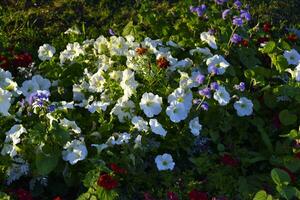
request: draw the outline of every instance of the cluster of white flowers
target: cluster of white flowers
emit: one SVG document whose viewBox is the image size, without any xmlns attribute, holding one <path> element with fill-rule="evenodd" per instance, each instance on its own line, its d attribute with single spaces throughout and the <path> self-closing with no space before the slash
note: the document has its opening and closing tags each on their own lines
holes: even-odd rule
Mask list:
<svg viewBox="0 0 300 200">
<path fill-rule="evenodd" d="M 75 139 L 66 143 L 63 148 L 66 149 L 62 151 L 63 160 L 67 161 L 72 165 L 76 164 L 79 161 L 84 160 L 87 156 L 88 152 L 84 142 L 84 139 L 82 138 L 78 139 Z"/>
<path fill-rule="evenodd" d="M 26 98 L 27 102 L 29 99 L 31 94 L 38 91 L 38 90 L 42 90 L 49 91 L 50 86 L 51 88 L 51 83 L 48 79 L 44 78 L 40 75 L 35 75 L 30 79 L 32 80 L 25 80 L 22 84 L 21 88 L 20 89 L 22 93 Z"/>
</svg>

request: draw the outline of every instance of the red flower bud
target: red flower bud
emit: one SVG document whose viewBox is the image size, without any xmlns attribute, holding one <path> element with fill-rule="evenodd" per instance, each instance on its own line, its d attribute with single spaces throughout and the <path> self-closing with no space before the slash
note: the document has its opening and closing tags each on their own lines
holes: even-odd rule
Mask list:
<svg viewBox="0 0 300 200">
<path fill-rule="evenodd" d="M 124 169 L 120 167 L 116 164 L 115 163 L 111 163 L 110 165 L 109 163 L 109 167 L 117 174 L 126 174 L 127 173 L 126 169 Z"/>
<path fill-rule="evenodd" d="M 107 190 L 111 190 L 117 187 L 118 185 L 118 181 L 114 179 L 113 178 L 111 175 L 107 174 L 104 174 L 100 175 L 98 180 L 97 183 L 100 186 Z"/>
<path fill-rule="evenodd" d="M 273 26 L 269 23 L 267 22 L 263 24 L 263 31 L 267 33 L 270 32 L 270 31 L 272 27 Z"/>
<path fill-rule="evenodd" d="M 238 160 L 234 159 L 231 155 L 227 154 L 224 154 L 221 158 L 221 162 L 225 165 L 227 165 L 233 167 L 237 167 L 239 163 Z"/>
<path fill-rule="evenodd" d="M 208 198 L 207 193 L 198 191 L 194 189 L 194 191 L 193 189 L 190 193 L 189 191 L 189 199 L 192 200 L 208 200 Z"/>
<path fill-rule="evenodd" d="M 156 62 L 159 68 L 166 69 L 170 64 L 168 60 L 164 57 L 160 57 Z"/>
<path fill-rule="evenodd" d="M 249 45 L 249 41 L 245 39 L 244 38 L 241 42 L 241 45 L 245 47 L 248 47 Z"/>
</svg>

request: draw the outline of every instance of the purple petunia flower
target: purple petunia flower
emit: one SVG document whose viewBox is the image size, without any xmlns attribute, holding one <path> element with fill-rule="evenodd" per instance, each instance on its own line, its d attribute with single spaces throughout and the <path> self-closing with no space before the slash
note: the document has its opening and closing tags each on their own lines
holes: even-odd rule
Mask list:
<svg viewBox="0 0 300 200">
<path fill-rule="evenodd" d="M 213 90 L 218 90 L 219 88 L 219 84 L 216 82 L 212 82 L 210 85 L 210 89 Z"/>
<path fill-rule="evenodd" d="M 206 111 L 209 109 L 209 104 L 208 103 L 204 101 L 201 106 L 202 109 Z"/>
<path fill-rule="evenodd" d="M 242 41 L 242 37 L 237 34 L 233 34 L 233 35 L 230 40 L 231 42 L 237 44 L 241 42 Z"/>
<path fill-rule="evenodd" d="M 232 23 L 237 26 L 239 26 L 239 27 L 243 25 L 243 21 L 242 18 L 235 16 L 234 15 Z"/>
<path fill-rule="evenodd" d="M 45 90 L 39 90 L 33 93 L 29 96 L 29 100 L 28 101 L 29 105 L 31 105 L 35 103 L 39 106 L 43 106 L 43 102 L 49 100 L 50 92 Z"/>
<path fill-rule="evenodd" d="M 214 35 L 216 32 L 217 31 L 213 29 L 209 29 L 208 32 L 210 35 Z"/>
<path fill-rule="evenodd" d="M 201 74 L 199 74 L 196 78 L 196 82 L 200 84 L 204 84 L 203 83 L 205 79 L 205 76 Z"/>
<path fill-rule="evenodd" d="M 48 112 L 53 112 L 55 109 L 55 105 L 49 105 L 48 108 Z"/>
<path fill-rule="evenodd" d="M 246 21 L 250 21 L 251 19 L 251 15 L 248 11 L 244 10 L 241 10 L 240 13 L 241 13 L 240 16 L 242 18 L 246 20 Z"/>
<path fill-rule="evenodd" d="M 211 98 L 211 92 L 210 88 L 205 88 L 200 90 L 199 89 L 199 93 L 201 96 L 205 96 L 207 98 Z"/>
<path fill-rule="evenodd" d="M 228 15 L 230 14 L 231 10 L 229 9 L 225 9 L 227 10 L 224 10 L 222 14 L 222 18 L 225 20 Z"/>
<path fill-rule="evenodd" d="M 207 8 L 205 4 L 203 4 L 197 7 L 190 6 L 190 11 L 193 12 L 198 13 L 196 14 L 200 17 L 203 16 L 203 15 Z"/>
<path fill-rule="evenodd" d="M 115 33 L 110 27 L 109 32 L 109 34 L 112 36 L 116 35 L 115 34 Z"/>
<path fill-rule="evenodd" d="M 242 3 L 238 0 L 237 0 L 234 2 L 234 6 L 238 8 L 239 10 L 242 6 Z"/>
<path fill-rule="evenodd" d="M 208 72 L 212 74 L 213 75 L 218 75 L 219 74 L 219 70 L 216 66 L 212 65 L 208 67 Z"/>
<path fill-rule="evenodd" d="M 218 5 L 222 5 L 226 2 L 228 1 L 226 0 L 215 0 L 215 1 Z"/>
</svg>

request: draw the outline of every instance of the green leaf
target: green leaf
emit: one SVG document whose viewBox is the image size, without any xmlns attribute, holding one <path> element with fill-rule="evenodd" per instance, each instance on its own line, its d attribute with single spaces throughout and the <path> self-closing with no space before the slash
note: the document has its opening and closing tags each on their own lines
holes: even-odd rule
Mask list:
<svg viewBox="0 0 300 200">
<path fill-rule="evenodd" d="M 262 191 L 257 192 L 254 197 L 253 200 L 272 200 L 272 196 L 267 194 L 264 190 L 260 190 Z"/>
<path fill-rule="evenodd" d="M 282 72 L 289 67 L 288 63 L 286 59 L 283 55 L 278 55 L 280 56 L 271 56 L 272 61 L 276 68 L 279 72 Z"/>
<path fill-rule="evenodd" d="M 271 176 L 273 181 L 274 181 L 276 185 L 281 186 L 288 185 L 291 181 L 290 177 L 289 177 L 288 173 L 283 170 L 276 168 L 274 168 L 271 172 Z"/>
<path fill-rule="evenodd" d="M 268 53 L 266 54 L 273 52 L 276 46 L 276 43 L 273 41 L 269 41 L 264 47 L 259 50 L 263 53 Z"/>
<path fill-rule="evenodd" d="M 42 148 L 45 149 L 45 152 L 44 152 L 40 150 L 37 152 L 36 157 L 35 164 L 37 169 L 37 173 L 42 176 L 47 175 L 53 170 L 54 170 L 58 163 L 58 162 L 60 155 L 59 151 L 53 150 L 55 149 L 46 150 L 46 148 Z"/>
<path fill-rule="evenodd" d="M 279 118 L 281 123 L 286 126 L 291 125 L 297 122 L 297 117 L 296 115 L 291 113 L 287 110 L 282 110 L 279 114 Z"/>
</svg>

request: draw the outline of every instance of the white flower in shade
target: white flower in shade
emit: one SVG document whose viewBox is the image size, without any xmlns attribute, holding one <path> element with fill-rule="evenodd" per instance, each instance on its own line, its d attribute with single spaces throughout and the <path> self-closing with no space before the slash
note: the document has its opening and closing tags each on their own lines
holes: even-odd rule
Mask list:
<svg viewBox="0 0 300 200">
<path fill-rule="evenodd" d="M 210 49 L 206 47 L 204 48 L 196 47 L 196 49 L 193 49 L 189 51 L 190 55 L 192 55 L 192 56 L 196 53 L 200 53 L 205 55 L 206 56 L 212 57 L 213 55 L 210 50 Z"/>
<path fill-rule="evenodd" d="M 167 132 L 162 126 L 156 119 L 150 119 L 149 124 L 151 128 L 151 131 L 156 134 L 160 135 L 164 137 L 166 136 Z"/>
<path fill-rule="evenodd" d="M 98 54 L 102 54 L 106 52 L 108 49 L 107 44 L 108 46 L 108 42 L 107 40 L 104 36 L 100 35 L 102 36 L 98 37 L 94 43 L 94 48 Z"/>
<path fill-rule="evenodd" d="M 121 80 L 122 76 L 122 71 L 117 71 L 113 70 L 113 71 L 109 73 L 110 78 L 116 81 L 117 81 Z"/>
<path fill-rule="evenodd" d="M 138 131 L 147 131 L 149 129 L 148 124 L 148 122 L 143 119 L 143 118 L 139 116 L 136 116 L 132 118 L 131 122 Z"/>
<path fill-rule="evenodd" d="M 80 140 L 76 139 L 72 141 L 68 141 L 63 148 L 66 149 L 62 151 L 63 160 L 67 161 L 72 165 L 76 164 L 77 162 L 85 159 L 88 153 L 87 149 L 83 140 L 83 139 Z"/>
<path fill-rule="evenodd" d="M 244 116 L 248 116 L 252 114 L 253 110 L 253 105 L 252 101 L 248 99 L 245 97 L 241 97 L 239 100 L 234 103 L 234 108 L 236 109 L 237 113 L 237 115 L 241 117 Z"/>
<path fill-rule="evenodd" d="M 214 56 L 207 59 L 206 63 L 208 67 L 208 72 L 211 73 L 210 68 L 212 66 L 214 66 L 218 68 L 218 74 L 222 75 L 223 74 L 225 73 L 226 68 L 228 68 L 230 64 L 224 59 L 225 58 L 219 55 L 214 55 Z"/>
<path fill-rule="evenodd" d="M 185 119 L 188 115 L 188 111 L 184 103 L 181 103 L 177 101 L 173 101 L 167 108 L 166 110 L 166 114 L 169 116 L 171 121 L 175 123 L 177 123 Z"/>
<path fill-rule="evenodd" d="M 27 80 L 22 83 L 22 87 L 19 89 L 21 90 L 23 95 L 28 98 L 29 98 L 30 94 L 33 94 L 31 93 L 35 92 L 40 89 L 38 83 L 35 81 L 31 80 Z"/>
<path fill-rule="evenodd" d="M 29 166 L 27 162 L 21 158 L 19 157 L 14 157 L 13 160 L 12 164 L 7 170 L 6 174 L 8 178 L 7 179 L 7 183 L 9 186 L 12 182 L 17 180 L 20 179 L 21 176 L 26 175 L 28 174 L 29 170 Z"/>
<path fill-rule="evenodd" d="M 11 142 L 15 145 L 19 143 L 20 143 L 20 137 L 22 134 L 27 132 L 25 128 L 21 125 L 17 124 L 19 125 L 16 125 L 12 126 L 10 130 L 7 133 L 6 131 L 6 136 L 5 143 L 7 143 Z"/>
<path fill-rule="evenodd" d="M 39 47 L 38 54 L 39 59 L 43 61 L 50 60 L 51 60 L 51 59 L 54 55 L 56 51 L 54 47 L 48 44 L 44 44 L 44 45 Z"/>
<path fill-rule="evenodd" d="M 121 145 L 125 143 L 127 144 L 131 138 L 131 135 L 129 133 L 125 132 L 124 133 L 118 134 L 117 133 L 110 137 L 106 143 L 112 145 Z M 117 140 L 116 138 L 117 136 Z"/>
<path fill-rule="evenodd" d="M 192 106 L 192 102 L 193 96 L 191 90 L 185 90 L 182 88 L 176 88 L 168 97 L 168 103 L 170 103 L 170 104 L 175 101 L 179 102 L 184 104 L 187 110 L 191 110 L 190 109 Z"/>
<path fill-rule="evenodd" d="M 191 131 L 191 132 L 194 136 L 198 136 L 199 135 L 201 130 L 202 130 L 202 126 L 199 122 L 199 117 L 197 117 L 193 119 L 189 122 L 189 127 Z"/>
<path fill-rule="evenodd" d="M 64 34 L 71 34 L 80 35 L 81 33 L 78 27 L 75 26 L 75 27 L 70 28 L 65 31 Z"/>
<path fill-rule="evenodd" d="M 91 144 L 91 146 L 96 148 L 98 153 L 100 153 L 105 149 L 109 147 L 107 144 Z"/>
<path fill-rule="evenodd" d="M 8 82 L 7 81 L 13 78 L 12 77 L 12 76 L 10 72 L 8 71 L 6 71 L 1 68 L 0 69 L 0 87 L 4 88 L 8 86 Z"/>
<path fill-rule="evenodd" d="M 294 71 L 295 75 L 295 80 L 298 82 L 300 82 L 300 62 L 297 67 L 296 67 Z"/>
<path fill-rule="evenodd" d="M 179 72 L 181 76 L 180 75 L 179 87 L 184 89 L 191 88 L 192 88 L 194 81 L 190 78 L 188 73 L 184 72 L 178 71 Z"/>
<path fill-rule="evenodd" d="M 230 99 L 230 94 L 226 91 L 225 87 L 221 86 L 219 86 L 218 90 L 216 90 L 213 96 L 214 99 L 222 106 L 227 105 L 229 103 Z"/>
<path fill-rule="evenodd" d="M 136 91 L 137 86 L 138 88 L 138 83 L 135 79 L 134 74 L 134 72 L 129 69 L 127 69 L 122 72 L 122 79 L 120 85 L 124 92 L 124 96 L 123 99 L 128 100 Z"/>
<path fill-rule="evenodd" d="M 161 112 L 162 108 L 161 106 L 162 102 L 162 98 L 157 95 L 155 95 L 152 93 L 144 93 L 142 96 L 142 98 L 140 104 L 139 104 L 141 109 L 142 109 L 147 117 L 154 117 L 152 116 L 157 115 Z"/>
<path fill-rule="evenodd" d="M 90 92 L 94 92 L 101 93 L 105 88 L 104 86 L 106 82 L 105 78 L 103 76 L 103 72 L 102 70 L 98 70 L 94 75 L 92 75 L 89 81 L 89 90 Z"/>
<path fill-rule="evenodd" d="M 12 94 L 9 92 L 0 88 L 0 113 L 5 116 L 8 116 L 9 115 L 8 111 L 11 105 L 10 101 L 11 101 Z"/>
<path fill-rule="evenodd" d="M 79 85 L 75 84 L 73 86 L 72 92 L 73 90 L 73 100 L 76 101 L 80 102 L 84 100 L 85 100 L 85 96 L 82 92 L 82 89 Z"/>
<path fill-rule="evenodd" d="M 39 75 L 36 75 L 32 77 L 32 81 L 35 81 L 38 85 L 39 86 L 39 90 L 49 90 L 50 86 L 51 88 L 51 83 L 48 79 L 44 78 L 43 77 Z"/>
<path fill-rule="evenodd" d="M 101 111 L 106 111 L 108 105 L 109 107 L 110 103 L 108 102 L 96 101 L 94 102 L 90 105 L 87 105 L 86 109 L 87 108 L 89 112 L 94 113 L 97 111 L 103 110 Z"/>
<path fill-rule="evenodd" d="M 110 46 L 111 54 L 114 55 L 126 55 L 126 54 L 128 50 L 128 46 L 124 38 L 123 37 L 119 37 L 113 36 L 110 39 Z"/>
<path fill-rule="evenodd" d="M 76 43 L 70 43 L 66 46 L 66 50 L 62 51 L 60 54 L 60 63 L 63 64 L 67 60 L 72 61 L 77 57 L 81 55 L 84 55 L 84 51 L 83 49 L 78 42 L 74 42 Z"/>
<path fill-rule="evenodd" d="M 208 32 L 202 32 L 200 35 L 201 40 L 207 43 L 211 48 L 216 49 L 218 48 L 215 40 L 215 37 Z"/>
<path fill-rule="evenodd" d="M 155 159 L 155 162 L 159 171 L 166 170 L 173 170 L 173 169 L 175 165 L 175 162 L 174 164 L 173 159 L 171 155 L 166 153 L 162 155 L 157 155 Z"/>
<path fill-rule="evenodd" d="M 73 132 L 77 134 L 80 134 L 81 132 L 81 131 L 80 127 L 78 127 L 75 121 L 71 121 L 65 118 L 61 120 L 60 121 L 60 125 L 65 128 L 72 131 Z"/>
<path fill-rule="evenodd" d="M 187 58 L 183 59 L 185 60 L 181 60 L 177 62 L 176 62 L 173 64 L 170 65 L 172 66 L 167 69 L 170 69 L 172 71 L 174 71 L 178 69 L 181 69 L 189 67 L 193 64 L 193 61 L 191 59 Z"/>
<path fill-rule="evenodd" d="M 135 143 L 135 147 L 134 145 L 135 148 L 143 146 L 142 145 L 142 135 L 137 135 L 137 136 L 134 141 Z"/>
<path fill-rule="evenodd" d="M 298 50 L 293 49 L 289 51 L 288 50 L 284 51 L 284 54 L 283 54 L 287 61 L 289 65 L 298 65 L 300 61 L 300 54 L 296 51 Z"/>
<path fill-rule="evenodd" d="M 126 119 L 130 120 L 133 116 L 133 114 L 135 106 L 134 102 L 130 100 L 126 101 L 122 101 L 122 99 L 119 99 L 111 111 L 110 115 L 111 114 L 112 114 L 116 115 L 121 123 L 124 123 Z"/>
<path fill-rule="evenodd" d="M 11 144 L 5 143 L 3 146 L 2 150 L 1 151 L 1 155 L 6 156 L 4 155 L 8 155 L 12 158 L 16 156 L 17 154 L 17 146 L 13 144 Z"/>
</svg>

